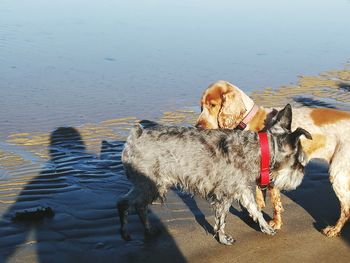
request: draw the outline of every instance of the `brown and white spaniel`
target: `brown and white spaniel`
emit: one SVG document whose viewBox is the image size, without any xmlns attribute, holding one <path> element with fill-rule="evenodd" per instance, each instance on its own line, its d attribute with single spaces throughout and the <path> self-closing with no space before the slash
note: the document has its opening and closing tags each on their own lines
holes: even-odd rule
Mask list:
<svg viewBox="0 0 350 263">
<path fill-rule="evenodd" d="M 310 160 L 314 158 L 320 158 L 328 162 L 330 166 L 329 172 L 332 185 L 341 205 L 340 217 L 334 226 L 329 226 L 323 229 L 323 233 L 328 236 L 334 236 L 339 235 L 341 230 L 350 217 L 350 113 L 333 109 L 319 108 L 304 108 L 293 108 L 293 117 L 292 128 L 301 127 L 307 130 L 312 134 L 313 140 L 302 139 L 301 143 L 305 152 Z M 274 115 L 275 109 L 260 107 L 256 106 L 253 100 L 237 87 L 226 81 L 219 81 L 209 86 L 205 91 L 201 99 L 201 113 L 195 126 L 210 129 L 226 128 L 233 129 L 239 126 L 242 129 L 248 129 L 254 131 L 261 131 Z M 281 213 L 283 212 L 283 208 L 279 191 L 272 186 L 268 190 L 274 210 L 274 216 L 270 223 L 275 229 L 280 229 L 282 225 Z M 261 208 L 265 207 L 262 191 L 258 188 L 256 192 L 256 199 Z"/>
</svg>

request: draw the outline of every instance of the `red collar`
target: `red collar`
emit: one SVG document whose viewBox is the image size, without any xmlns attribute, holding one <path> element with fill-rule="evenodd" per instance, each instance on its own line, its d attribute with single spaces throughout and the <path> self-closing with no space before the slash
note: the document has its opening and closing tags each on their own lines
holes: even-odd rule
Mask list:
<svg viewBox="0 0 350 263">
<path fill-rule="evenodd" d="M 266 132 L 259 132 L 258 134 L 260 143 L 261 155 L 261 166 L 260 179 L 258 182 L 260 186 L 261 187 L 265 187 L 269 185 L 270 183 L 270 154 L 268 141 L 268 137 Z"/>
</svg>

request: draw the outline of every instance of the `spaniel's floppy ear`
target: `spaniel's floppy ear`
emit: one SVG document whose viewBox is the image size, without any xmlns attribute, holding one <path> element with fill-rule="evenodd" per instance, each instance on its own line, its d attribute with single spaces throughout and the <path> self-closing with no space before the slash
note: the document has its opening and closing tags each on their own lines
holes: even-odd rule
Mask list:
<svg viewBox="0 0 350 263">
<path fill-rule="evenodd" d="M 220 128 L 225 128 L 232 129 L 236 128 L 240 121 L 242 121 L 243 117 L 247 110 L 245 106 L 241 96 L 239 92 L 235 90 L 233 90 L 226 93 L 222 94 L 222 104 L 221 109 L 218 115 L 218 121 Z"/>
</svg>

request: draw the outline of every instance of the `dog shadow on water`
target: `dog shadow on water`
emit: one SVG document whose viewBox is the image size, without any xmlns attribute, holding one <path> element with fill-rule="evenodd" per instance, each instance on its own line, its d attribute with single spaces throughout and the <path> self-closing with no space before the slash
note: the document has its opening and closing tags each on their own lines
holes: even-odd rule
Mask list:
<svg viewBox="0 0 350 263">
<path fill-rule="evenodd" d="M 46 163 L 40 173 L 24 186 L 14 202 L 0 218 L 0 262 L 15 262 L 29 258 L 31 262 L 116 262 L 156 262 L 163 258 L 171 258 L 170 262 L 186 262 L 175 242 L 164 226 L 163 234 L 150 239 L 144 239 L 143 230 L 136 215 L 130 214 L 129 219 L 134 239 L 126 243 L 119 234 L 119 223 L 116 206 L 117 199 L 128 191 L 132 185 L 125 178 L 120 158 L 124 142 L 114 142 L 112 148 L 104 142 L 102 146 L 101 155 L 96 156 L 87 152 L 85 145 L 78 131 L 70 126 L 57 129 L 51 133 L 49 149 L 50 160 Z M 153 213 L 150 218 L 159 226 L 163 226 L 158 218 Z"/>
</svg>

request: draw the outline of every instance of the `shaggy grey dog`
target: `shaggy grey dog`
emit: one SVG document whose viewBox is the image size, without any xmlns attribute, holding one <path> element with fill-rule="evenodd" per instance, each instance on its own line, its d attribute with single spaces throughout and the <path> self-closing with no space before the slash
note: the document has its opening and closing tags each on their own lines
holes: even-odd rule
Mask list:
<svg viewBox="0 0 350 263">
<path fill-rule="evenodd" d="M 219 242 L 230 246 L 235 240 L 224 232 L 226 215 L 233 201 L 237 200 L 245 207 L 255 221 L 258 221 L 262 232 L 271 235 L 275 234 L 274 229 L 268 225 L 256 203 L 253 190 L 260 175 L 260 147 L 257 133 L 246 131 L 222 130 L 202 130 L 193 128 L 158 126 L 145 128 L 138 125 L 131 131 L 122 154 L 122 160 L 127 176 L 134 186 L 117 204 L 120 220 L 122 237 L 126 240 L 131 240 L 126 230 L 127 216 L 129 206 L 134 206 L 145 228 L 146 233 L 152 232 L 147 215 L 147 206 L 159 197 L 163 201 L 169 188 L 174 186 L 194 195 L 200 196 L 210 201 L 215 213 L 215 223 L 214 230 Z M 292 110 L 289 104 L 278 113 L 273 125 L 268 132 L 270 155 L 271 184 L 282 190 L 288 190 L 295 189 L 302 181 L 306 161 L 298 138 L 303 135 L 311 139 L 311 135 L 306 131 L 300 128 L 291 133 Z"/>
</svg>

